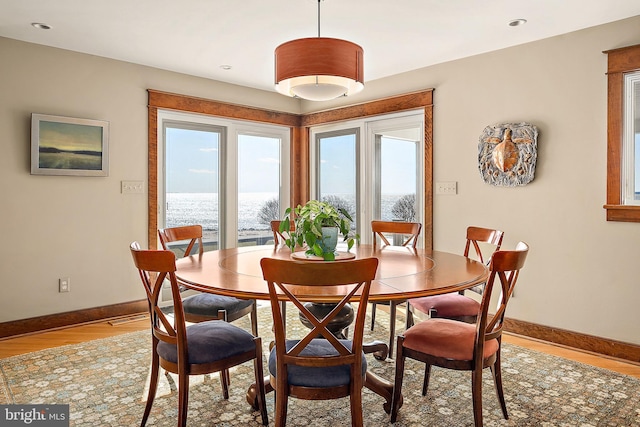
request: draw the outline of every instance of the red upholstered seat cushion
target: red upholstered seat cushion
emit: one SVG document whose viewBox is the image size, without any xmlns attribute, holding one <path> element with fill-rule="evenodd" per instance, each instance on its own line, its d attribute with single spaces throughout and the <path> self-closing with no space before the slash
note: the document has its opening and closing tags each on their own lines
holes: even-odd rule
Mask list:
<svg viewBox="0 0 640 427">
<path fill-rule="evenodd" d="M 457 293 L 446 294 L 419 298 L 411 299 L 410 304 L 423 313 L 430 313 L 430 309 L 435 309 L 438 317 L 445 317 L 447 318 L 465 316 L 477 316 L 480 308 L 479 302 L 473 299 Z"/>
<path fill-rule="evenodd" d="M 413 326 L 404 332 L 404 347 L 422 352 L 433 356 L 456 360 L 472 360 L 473 356 L 474 345 L 476 329 L 476 325 L 447 319 L 433 318 L 419 323 Z M 498 351 L 498 343 L 496 338 L 486 342 L 484 348 L 484 358 L 487 358 Z"/>
</svg>

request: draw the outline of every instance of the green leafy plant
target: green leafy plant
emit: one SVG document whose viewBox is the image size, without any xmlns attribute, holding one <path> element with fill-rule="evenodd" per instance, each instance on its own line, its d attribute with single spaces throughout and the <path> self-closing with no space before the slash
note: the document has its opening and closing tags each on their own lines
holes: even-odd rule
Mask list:
<svg viewBox="0 0 640 427">
<path fill-rule="evenodd" d="M 292 252 L 298 247 L 307 247 L 306 254 L 311 255 L 322 256 L 324 260 L 335 260 L 335 253 L 331 251 L 325 251 L 321 243 L 323 238 L 322 227 L 337 227 L 340 234 L 344 237 L 343 241 L 347 242 L 348 250 L 352 248 L 355 242 L 360 240 L 358 234 L 352 235 L 350 227 L 353 219 L 344 208 L 337 208 L 329 203 L 316 200 L 310 200 L 303 206 L 299 205 L 294 208 L 287 208 L 285 216 L 280 225 L 280 231 L 289 235 L 285 242 Z M 294 229 L 291 231 L 291 214 L 293 214 Z"/>
</svg>

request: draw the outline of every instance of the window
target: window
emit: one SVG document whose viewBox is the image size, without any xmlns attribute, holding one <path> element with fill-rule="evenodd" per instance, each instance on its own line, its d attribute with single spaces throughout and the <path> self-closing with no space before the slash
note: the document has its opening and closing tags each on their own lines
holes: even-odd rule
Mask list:
<svg viewBox="0 0 640 427">
<path fill-rule="evenodd" d="M 424 245 L 426 249 L 433 249 L 433 235 L 432 231 L 433 219 L 433 178 L 432 174 L 433 154 L 433 88 L 321 112 L 300 115 L 232 104 L 200 98 L 148 89 L 148 224 L 147 235 L 149 248 L 153 249 L 157 248 L 157 229 L 162 226 L 162 203 L 159 196 L 164 190 L 162 178 L 162 152 L 163 147 L 161 119 L 162 112 L 188 112 L 187 116 L 196 115 L 201 118 L 226 118 L 248 124 L 269 124 L 281 131 L 288 129 L 289 143 L 284 143 L 281 147 L 281 200 L 287 200 L 287 205 L 302 203 L 316 196 L 316 189 L 312 190 L 310 167 L 310 146 L 309 141 L 313 140 L 309 132 L 312 127 L 355 120 L 413 110 L 423 118 L 423 133 L 419 139 L 423 141 L 418 161 L 422 163 L 419 190 L 422 204 L 415 206 L 420 213 L 417 218 L 422 218 Z M 290 159 L 290 172 L 285 168 Z M 286 185 L 290 186 L 289 195 L 286 191 Z M 288 139 L 283 136 L 282 142 Z"/>
<path fill-rule="evenodd" d="M 353 227 L 360 234 L 362 243 L 369 243 L 372 238 L 369 225 L 373 219 L 423 222 L 423 186 L 424 166 L 420 161 L 424 156 L 424 115 L 422 111 L 398 114 L 311 128 L 311 167 L 312 197 L 328 201 L 339 207 L 344 207 L 351 213 L 355 223 Z"/>
<path fill-rule="evenodd" d="M 205 250 L 229 247 L 265 244 L 273 239 L 269 222 L 273 219 L 280 219 L 289 203 L 289 171 L 288 150 L 289 128 L 227 120 L 193 114 L 159 111 L 158 116 L 158 134 L 162 135 L 158 148 L 160 163 L 158 182 L 159 227 L 172 227 L 200 223 L 203 227 L 203 243 Z"/>
<path fill-rule="evenodd" d="M 282 137 L 242 133 L 238 137 L 238 208 L 237 212 L 238 224 L 238 246 L 264 244 L 273 239 L 269 221 L 281 219 L 288 204 L 288 184 L 283 187 L 287 190 L 282 195 L 281 186 L 282 164 L 289 164 L 283 161 L 281 155 L 282 147 Z"/>
<path fill-rule="evenodd" d="M 640 205 L 640 71 L 625 74 L 624 78 L 623 129 L 623 139 L 622 143 L 623 149 L 622 155 L 623 171 L 622 186 L 623 184 L 623 204 L 628 205 Z"/>
<path fill-rule="evenodd" d="M 403 221 L 416 222 L 416 196 L 419 183 L 419 170 L 418 157 L 420 142 L 419 136 L 416 135 L 409 139 L 405 139 L 389 135 L 380 134 L 375 136 L 375 154 L 376 174 L 379 178 L 375 183 L 374 218 L 386 221 Z"/>
<path fill-rule="evenodd" d="M 174 227 L 198 224 L 203 226 L 203 245 L 205 250 L 217 249 L 219 240 L 220 211 L 219 206 L 220 183 L 223 178 L 220 173 L 220 154 L 224 152 L 221 145 L 225 139 L 223 127 L 167 120 L 163 124 L 165 145 L 164 168 L 164 177 L 165 187 L 163 208 L 164 227 Z"/>
<path fill-rule="evenodd" d="M 612 221 L 640 222 L 640 76 L 640 44 L 604 52 L 608 55 L 608 125 L 607 164 L 607 202 L 604 206 L 607 212 L 607 220 Z"/>
<path fill-rule="evenodd" d="M 330 203 L 337 208 L 343 208 L 349 213 L 353 220 L 351 224 L 352 229 L 356 230 L 358 222 L 358 208 L 357 174 L 358 168 L 356 155 L 358 146 L 359 134 L 358 129 L 349 129 L 340 131 L 316 134 L 317 160 L 316 168 L 317 174 L 317 199 Z"/>
</svg>

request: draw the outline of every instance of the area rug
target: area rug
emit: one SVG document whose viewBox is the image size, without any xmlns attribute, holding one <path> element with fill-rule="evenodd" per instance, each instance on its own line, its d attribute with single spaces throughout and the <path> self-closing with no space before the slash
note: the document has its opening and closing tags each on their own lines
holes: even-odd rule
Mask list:
<svg viewBox="0 0 640 427">
<path fill-rule="evenodd" d="M 70 404 L 70 426 L 139 426 L 144 407 L 150 356 L 150 333 L 144 331 L 12 357 L 0 360 L 0 403 L 33 404 Z M 485 370 L 483 400 L 484 426 L 626 426 L 640 426 L 640 381 L 634 378 L 507 344 L 503 348 L 503 381 L 510 419 L 503 419 L 489 370 Z M 473 426 L 470 373 L 434 368 L 427 396 L 421 396 L 421 386 L 424 370 L 421 364 L 407 360 L 404 387 L 404 405 L 400 410 L 396 426 Z M 218 375 L 191 377 L 188 426 L 261 426 L 259 414 L 252 411 L 245 399 L 246 390 L 253 381 L 252 363 L 247 363 L 231 371 L 230 400 L 223 400 Z M 292 398 L 289 403 L 288 426 L 338 427 L 350 425 L 349 402 L 347 398 L 330 401 L 303 401 Z M 174 426 L 177 418 L 177 399 L 174 380 L 164 375 L 147 426 Z M 364 425 L 374 427 L 389 425 L 389 416 L 383 410 L 383 399 L 365 388 L 363 392 Z M 379 339 L 386 342 L 388 335 L 388 316 L 378 309 L 376 330 L 367 333 L 365 341 Z M 381 377 L 394 379 L 394 360 L 379 361 L 368 355 L 369 367 Z M 260 330 L 267 355 L 267 347 L 271 337 L 269 308 L 260 308 Z M 288 326 L 294 329 L 301 327 L 294 310 L 289 310 Z M 274 397 L 272 392 L 267 397 L 270 425 L 273 425 Z M 242 319 L 235 324 L 249 329 L 248 320 Z M 398 328 L 402 328 L 402 317 L 398 318 Z"/>
</svg>

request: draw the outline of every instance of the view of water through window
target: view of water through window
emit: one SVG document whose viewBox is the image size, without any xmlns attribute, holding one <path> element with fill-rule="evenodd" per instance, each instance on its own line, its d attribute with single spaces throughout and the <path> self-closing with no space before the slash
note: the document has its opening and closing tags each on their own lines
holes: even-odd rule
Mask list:
<svg viewBox="0 0 640 427">
<path fill-rule="evenodd" d="M 228 231 L 231 224 L 237 227 L 237 246 L 266 244 L 272 241 L 271 220 L 282 219 L 282 214 L 288 206 L 282 206 L 280 197 L 287 192 L 282 185 L 282 138 L 269 132 L 228 131 L 225 127 L 211 124 L 171 121 L 164 127 L 165 147 L 164 227 L 172 227 L 199 224 L 203 227 L 204 238 L 210 248 L 217 247 L 221 231 Z M 319 134 L 317 198 L 347 210 L 353 218 L 352 228 L 362 235 L 367 232 L 371 213 L 364 219 L 359 212 L 363 190 L 357 188 L 360 163 L 371 162 L 374 158 L 357 160 L 359 133 L 355 128 L 326 134 Z M 379 181 L 374 188 L 365 190 L 375 192 L 373 219 L 413 221 L 415 214 L 417 163 L 417 144 L 415 138 L 407 138 L 404 132 L 394 131 L 398 136 L 382 136 L 376 152 Z M 226 246 L 234 246 L 234 242 L 225 238 Z M 237 211 L 237 218 L 229 217 Z M 219 201 L 219 195 L 227 198 Z M 363 224 L 358 224 L 357 220 L 364 220 Z M 229 137 L 233 137 L 231 142 L 226 142 Z"/>
<path fill-rule="evenodd" d="M 173 227 L 201 223 L 206 240 L 217 240 L 218 226 L 218 200 L 217 193 L 167 193 L 166 227 Z M 260 221 L 259 213 L 268 201 L 277 197 L 277 193 L 268 193 L 238 193 L 238 226 L 240 241 L 244 238 L 252 239 L 258 236 L 263 236 L 268 239 L 272 236 L 269 224 Z M 382 196 L 382 204 L 383 218 L 393 218 L 392 210 L 395 205 L 405 194 L 387 194 Z M 352 195 L 338 194 L 332 194 L 337 198 L 344 200 L 349 206 L 355 206 L 355 201 Z"/>
</svg>

